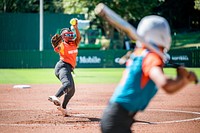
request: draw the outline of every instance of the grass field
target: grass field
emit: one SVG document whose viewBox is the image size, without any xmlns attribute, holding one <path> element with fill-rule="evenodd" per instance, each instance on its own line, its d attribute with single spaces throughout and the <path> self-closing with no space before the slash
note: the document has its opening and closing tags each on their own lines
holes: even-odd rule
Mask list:
<svg viewBox="0 0 200 133">
<path fill-rule="evenodd" d="M 0 84 L 55 84 L 60 83 L 58 79 L 55 77 L 54 73 L 54 69 L 0 69 Z M 75 75 L 74 79 L 76 83 L 96 84 L 96 83 L 100 84 L 107 83 L 118 83 L 121 77 L 123 69 L 125 68 L 76 68 L 75 71 Z M 174 68 L 165 68 L 164 71 L 168 76 L 174 77 L 176 72 Z M 200 78 L 200 68 L 187 68 L 193 71 L 197 74 L 198 78 Z"/>
<path fill-rule="evenodd" d="M 100 121 L 102 117 L 102 114 L 108 103 L 122 74 L 123 68 L 98 68 L 100 69 L 79 68 L 75 69 L 76 77 L 75 75 L 76 88 L 76 92 L 68 105 L 67 109 L 69 116 L 64 118 L 62 114 L 53 103 L 51 103 L 47 100 L 49 96 L 55 94 L 60 87 L 60 83 L 54 75 L 54 68 L 50 69 L 0 69 L 0 102 L 1 100 L 0 109 L 0 131 L 3 133 L 13 133 L 13 131 L 17 133 L 60 133 L 64 132 L 77 133 L 101 133 L 100 126 Z M 196 133 L 200 131 L 200 84 L 196 85 L 192 85 L 173 95 L 167 95 L 164 90 L 160 89 L 155 97 L 154 97 L 145 111 L 137 113 L 136 120 L 138 120 L 131 129 L 135 133 L 161 133 L 165 132 L 174 133 Z M 13 88 L 13 86 L 18 84 L 31 84 L 31 89 L 23 89 Z M 175 68 L 166 68 L 164 70 L 167 75 L 171 76 L 175 76 Z M 191 70 L 195 71 L 200 78 L 200 68 L 191 68 Z M 64 96 L 59 99 L 64 99 Z"/>
</svg>

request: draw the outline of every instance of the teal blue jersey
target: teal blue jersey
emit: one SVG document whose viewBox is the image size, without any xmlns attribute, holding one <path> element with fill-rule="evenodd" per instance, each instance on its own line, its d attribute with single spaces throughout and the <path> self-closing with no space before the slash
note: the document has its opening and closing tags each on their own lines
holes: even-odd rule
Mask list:
<svg viewBox="0 0 200 133">
<path fill-rule="evenodd" d="M 148 76 L 146 77 L 144 75 L 143 67 L 144 59 L 148 54 L 149 53 L 147 50 L 143 50 L 142 54 L 138 56 L 139 55 L 132 54 L 130 58 L 127 63 L 126 68 L 123 75 L 125 75 L 123 81 L 117 87 L 113 95 L 110 100 L 111 103 L 114 102 L 118 103 L 123 107 L 129 111 L 134 112 L 141 110 L 143 110 L 146 108 L 150 101 L 156 93 L 157 92 L 157 88 L 155 84 Z M 146 78 L 145 84 L 143 85 L 140 84 L 144 81 L 143 78 Z M 157 60 L 158 58 L 154 59 Z"/>
</svg>

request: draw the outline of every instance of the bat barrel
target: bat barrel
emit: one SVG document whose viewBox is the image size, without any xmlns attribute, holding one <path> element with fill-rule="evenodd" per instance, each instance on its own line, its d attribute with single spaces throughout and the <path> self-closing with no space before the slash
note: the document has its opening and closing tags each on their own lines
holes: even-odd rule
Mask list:
<svg viewBox="0 0 200 133">
<path fill-rule="evenodd" d="M 140 38 L 137 35 L 136 30 L 133 26 L 126 21 L 117 14 L 112 10 L 104 4 L 103 3 L 99 3 L 96 7 L 95 9 L 95 13 L 99 16 L 103 18 L 116 28 L 116 29 L 124 31 L 132 40 L 139 40 L 136 38 Z"/>
<path fill-rule="evenodd" d="M 102 3 L 99 3 L 96 7 L 94 11 L 95 11 L 95 14 L 100 15 L 103 10 L 103 8 L 106 6 Z"/>
<path fill-rule="evenodd" d="M 141 42 L 149 49 L 155 52 L 165 61 L 167 60 L 167 59 L 163 53 L 155 48 L 153 45 L 148 42 L 147 42 L 141 37 L 137 34 L 136 29 L 135 27 L 134 27 L 129 23 L 125 20 L 121 18 L 121 17 L 108 7 L 104 4 L 103 3 L 99 3 L 96 7 L 95 9 L 95 13 L 99 16 L 103 18 L 107 21 L 113 26 L 117 29 L 119 29 L 126 33 L 129 37 L 129 38 L 133 40 L 137 40 Z"/>
<path fill-rule="evenodd" d="M 133 40 L 137 40 L 141 42 L 149 49 L 153 51 L 159 55 L 165 62 L 168 61 L 168 63 L 172 65 L 175 69 L 176 68 L 180 67 L 180 65 L 173 63 L 170 59 L 169 55 L 165 54 L 158 50 L 150 43 L 145 41 L 143 37 L 139 36 L 136 31 L 136 28 L 134 27 L 129 23 L 125 20 L 123 19 L 117 14 L 112 10 L 104 4 L 103 3 L 99 3 L 94 10 L 97 15 L 101 17 L 107 21 L 113 26 L 118 29 L 122 30 L 123 31 Z M 195 83 L 198 83 L 198 80 L 196 80 Z"/>
</svg>

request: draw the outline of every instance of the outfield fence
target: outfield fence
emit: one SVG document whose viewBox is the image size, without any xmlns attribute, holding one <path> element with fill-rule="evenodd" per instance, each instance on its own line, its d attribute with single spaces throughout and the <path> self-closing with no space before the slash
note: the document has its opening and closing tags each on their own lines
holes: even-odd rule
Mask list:
<svg viewBox="0 0 200 133">
<path fill-rule="evenodd" d="M 59 60 L 59 55 L 52 50 L 48 50 L 40 52 L 41 51 L 30 51 L 25 50 L 21 51 L 0 51 L 0 68 L 53 68 L 58 60 Z M 118 60 L 119 62 L 119 58 L 123 56 L 127 51 L 125 50 L 79 50 L 79 53 L 77 59 L 77 68 L 105 68 L 124 67 L 124 65 L 119 65 Z M 191 50 L 189 49 L 185 49 L 183 50 L 173 50 L 169 51 L 169 53 L 173 62 L 187 67 L 200 67 L 200 49 L 195 49 Z M 166 65 L 167 68 L 170 65 Z"/>
<path fill-rule="evenodd" d="M 83 14 L 71 14 L 73 15 L 65 14 L 44 14 L 44 33 L 43 37 L 44 41 L 44 51 L 39 51 L 39 13 L 0 13 L 0 30 L 1 28 L 0 37 L 0 68 L 53 68 L 58 60 L 59 58 L 58 54 L 53 51 L 50 40 L 52 35 L 59 31 L 62 27 L 70 27 L 69 22 L 71 18 L 85 19 Z M 82 38 L 77 59 L 77 68 L 101 68 L 124 67 L 124 65 L 118 65 L 119 58 L 123 56 L 127 51 L 125 50 L 100 50 L 102 46 L 101 42 L 102 32 L 100 29 L 89 29 L 85 30 L 80 30 Z M 173 62 L 188 67 L 200 67 L 200 48 L 188 49 L 176 49 L 169 51 Z M 115 39 L 113 45 L 119 44 Z M 180 39 L 176 38 L 175 40 L 177 41 Z M 167 64 L 166 67 L 170 67 Z M 197 42 L 199 40 L 194 40 Z"/>
</svg>

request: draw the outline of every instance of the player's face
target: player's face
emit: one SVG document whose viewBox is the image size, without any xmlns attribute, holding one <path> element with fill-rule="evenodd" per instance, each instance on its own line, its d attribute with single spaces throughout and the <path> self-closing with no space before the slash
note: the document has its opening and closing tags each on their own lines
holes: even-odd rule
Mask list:
<svg viewBox="0 0 200 133">
<path fill-rule="evenodd" d="M 67 31 L 63 31 L 62 33 L 62 37 L 65 42 L 69 42 L 73 41 L 74 37 L 74 33 L 72 32 Z"/>
</svg>

